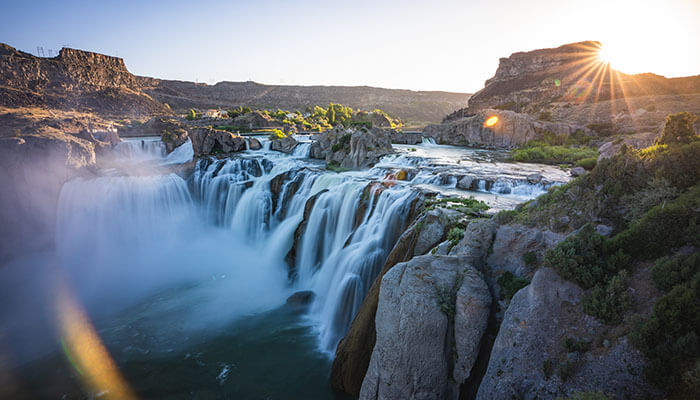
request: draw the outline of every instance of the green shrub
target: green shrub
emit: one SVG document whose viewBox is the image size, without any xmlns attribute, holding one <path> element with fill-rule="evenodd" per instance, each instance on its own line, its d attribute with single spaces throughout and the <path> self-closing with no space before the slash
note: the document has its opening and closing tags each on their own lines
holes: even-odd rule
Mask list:
<svg viewBox="0 0 700 400">
<path fill-rule="evenodd" d="M 531 162 L 555 165 L 566 164 L 573 164 L 580 160 L 590 158 L 598 158 L 598 150 L 586 147 L 571 147 L 559 146 L 540 145 L 536 146 L 513 150 L 512 157 L 514 161 L 523 162 Z"/>
<path fill-rule="evenodd" d="M 689 143 L 700 139 L 695 133 L 694 124 L 698 117 L 688 112 L 679 112 L 679 113 L 668 115 L 666 118 L 665 125 L 661 136 L 658 140 L 658 144 L 668 144 Z"/>
<path fill-rule="evenodd" d="M 638 347 L 649 360 L 645 373 L 648 379 L 673 393 L 692 393 L 692 388 L 688 387 L 683 378 L 689 371 L 693 372 L 699 359 L 700 349 L 700 295 L 700 272 L 697 272 L 691 280 L 676 286 L 669 292 L 657 301 L 649 318 L 639 320 L 629 337 L 634 345 Z"/>
<path fill-rule="evenodd" d="M 672 257 L 664 257 L 656 260 L 655 264 L 652 269 L 652 278 L 657 287 L 661 290 L 666 291 L 670 291 L 674 287 L 689 281 L 697 273 L 700 268 L 700 253 L 693 253 L 691 254 L 679 254 Z"/>
<path fill-rule="evenodd" d="M 637 258 L 650 259 L 665 255 L 673 249 L 687 244 L 700 245 L 697 229 L 700 224 L 700 214 L 697 210 L 700 206 L 700 185 L 692 188 L 676 199 L 656 206 L 649 210 L 626 230 L 615 236 L 609 243 L 609 248 L 616 251 L 620 249 L 629 254 L 634 254 Z"/>
<path fill-rule="evenodd" d="M 599 283 L 590 290 L 584 297 L 582 303 L 584 312 L 597 318 L 607 324 L 616 324 L 622 321 L 622 315 L 631 305 L 631 299 L 627 291 L 627 272 L 624 269 L 606 283 Z"/>
<path fill-rule="evenodd" d="M 646 188 L 631 194 L 621 197 L 620 201 L 627 209 L 624 217 L 626 221 L 633 222 L 639 219 L 649 210 L 656 205 L 662 204 L 679 196 L 679 190 L 670 185 L 669 181 L 665 179 L 660 179 L 654 178 L 648 184 Z"/>
<path fill-rule="evenodd" d="M 533 251 L 527 251 L 529 252 L 524 253 L 522 257 L 523 260 L 526 266 L 531 268 L 533 267 L 537 264 L 538 260 L 537 254 Z"/>
<path fill-rule="evenodd" d="M 609 273 L 604 257 L 604 248 L 605 238 L 597 233 L 591 224 L 586 224 L 580 231 L 569 236 L 552 249 L 547 250 L 544 260 L 545 267 L 554 268 L 565 279 L 575 282 L 585 288 L 589 288 L 604 280 Z"/>
<path fill-rule="evenodd" d="M 276 140 L 284 138 L 288 136 L 286 133 L 278 129 L 272 129 L 274 130 L 270 133 L 269 138 L 271 140 Z"/>
<path fill-rule="evenodd" d="M 190 109 L 188 113 L 185 118 L 188 120 L 193 120 L 198 119 L 198 115 L 196 113 L 194 109 Z"/>
<path fill-rule="evenodd" d="M 513 295 L 518 291 L 526 286 L 530 283 L 529 280 L 523 278 L 517 277 L 509 271 L 506 271 L 497 279 L 500 289 L 501 298 L 508 300 L 512 299 Z"/>
<path fill-rule="evenodd" d="M 582 340 L 577 340 L 573 338 L 569 337 L 565 337 L 562 341 L 563 346 L 568 353 L 579 352 L 585 352 L 589 350 L 592 344 L 588 341 Z"/>
<path fill-rule="evenodd" d="M 453 245 L 457 244 L 464 236 L 464 229 L 462 229 L 458 227 L 454 227 L 448 232 L 447 236 L 447 240 L 449 240 L 452 244 Z"/>
<path fill-rule="evenodd" d="M 494 220 L 497 224 L 501 225 L 508 224 L 514 220 L 518 213 L 516 210 L 501 210 L 494 216 Z"/>
<path fill-rule="evenodd" d="M 575 165 L 579 167 L 581 167 L 587 170 L 592 170 L 595 166 L 597 162 L 597 157 L 588 157 L 590 158 L 586 158 L 578 160 Z"/>
<path fill-rule="evenodd" d="M 348 171 L 348 169 L 341 166 L 340 165 L 337 161 L 333 160 L 332 160 L 326 163 L 326 170 L 329 170 L 335 172 L 343 172 Z"/>
</svg>

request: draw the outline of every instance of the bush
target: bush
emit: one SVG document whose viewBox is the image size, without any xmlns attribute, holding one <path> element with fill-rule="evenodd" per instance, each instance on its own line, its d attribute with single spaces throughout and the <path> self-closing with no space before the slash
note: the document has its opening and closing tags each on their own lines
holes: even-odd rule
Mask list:
<svg viewBox="0 0 700 400">
<path fill-rule="evenodd" d="M 700 226 L 700 215 L 697 211 L 700 206 L 700 185 L 692 188 L 676 199 L 656 206 L 649 210 L 626 230 L 615 236 L 609 243 L 609 249 L 616 251 L 620 249 L 626 253 L 645 259 L 652 259 L 665 255 L 673 249 L 688 244 L 700 246 L 700 236 L 698 236 L 698 226 Z"/>
<path fill-rule="evenodd" d="M 598 158 L 598 150 L 586 147 L 571 147 L 559 146 L 540 145 L 536 146 L 513 150 L 512 157 L 514 161 L 523 162 L 532 162 L 556 165 L 563 164 L 573 164 L 580 160 L 590 158 Z"/>
<path fill-rule="evenodd" d="M 663 144 L 673 144 L 684 143 L 686 144 L 699 139 L 695 133 L 694 124 L 697 120 L 697 116 L 694 115 L 687 112 L 678 112 L 680 113 L 672 114 L 667 116 L 664 128 L 661 136 L 656 143 Z"/>
<path fill-rule="evenodd" d="M 517 277 L 509 271 L 505 271 L 497 280 L 498 285 L 499 283 L 500 288 L 500 292 L 501 298 L 508 300 L 512 299 L 513 295 L 518 291 L 526 286 L 530 283 L 529 280 L 523 278 Z"/>
<path fill-rule="evenodd" d="M 447 233 L 447 238 L 451 243 L 453 245 L 457 244 L 464 236 L 464 229 L 462 229 L 458 227 L 454 227 Z"/>
<path fill-rule="evenodd" d="M 700 272 L 696 272 L 692 280 L 676 286 L 655 304 L 651 316 L 647 319 L 638 321 L 630 336 L 632 343 L 640 349 L 650 360 L 644 372 L 649 380 L 674 393 L 692 393 L 692 389 L 683 378 L 689 373 L 695 370 L 700 352 L 700 301 Z"/>
<path fill-rule="evenodd" d="M 629 222 L 633 222 L 639 219 L 649 210 L 656 205 L 662 204 L 679 196 L 679 190 L 670 185 L 669 181 L 665 179 L 654 179 L 648 183 L 647 187 L 637 192 L 624 196 L 620 199 L 623 205 L 627 206 L 627 211 L 624 217 Z"/>
<path fill-rule="evenodd" d="M 597 161 L 597 157 L 589 157 L 591 158 L 586 158 L 578 160 L 575 165 L 576 166 L 581 167 L 585 169 L 590 171 L 591 170 L 596 166 Z"/>
<path fill-rule="evenodd" d="M 194 109 L 190 109 L 188 113 L 185 118 L 188 120 L 193 120 L 198 119 L 198 117 Z"/>
<path fill-rule="evenodd" d="M 567 352 L 567 353 L 580 352 L 585 352 L 590 349 L 591 343 L 587 341 L 583 340 L 577 340 L 569 337 L 565 337 L 562 341 L 562 344 Z"/>
<path fill-rule="evenodd" d="M 679 254 L 672 257 L 665 257 L 658 259 L 652 269 L 652 278 L 657 287 L 661 290 L 666 291 L 670 291 L 674 287 L 682 284 L 691 280 L 700 267 L 700 253 L 694 253 L 689 255 L 683 254 Z"/>
<path fill-rule="evenodd" d="M 278 129 L 272 129 L 274 130 L 270 133 L 269 138 L 271 140 L 276 140 L 281 139 L 287 137 L 287 134 L 284 132 Z"/>
<path fill-rule="evenodd" d="M 591 224 L 586 224 L 580 231 L 569 236 L 552 249 L 547 250 L 544 260 L 545 267 L 554 268 L 565 279 L 575 282 L 585 288 L 589 288 L 604 280 L 609 273 L 604 257 L 604 248 L 605 238 L 597 233 Z"/>
<path fill-rule="evenodd" d="M 582 302 L 584 312 L 597 318 L 607 324 L 618 324 L 622 319 L 622 315 L 631 305 L 631 299 L 627 291 L 627 272 L 624 269 L 606 283 L 599 283 L 585 295 Z"/>
<path fill-rule="evenodd" d="M 533 251 L 529 251 L 524 254 L 523 254 L 522 258 L 526 266 L 531 268 L 535 266 L 537 264 L 538 260 L 537 254 Z"/>
</svg>

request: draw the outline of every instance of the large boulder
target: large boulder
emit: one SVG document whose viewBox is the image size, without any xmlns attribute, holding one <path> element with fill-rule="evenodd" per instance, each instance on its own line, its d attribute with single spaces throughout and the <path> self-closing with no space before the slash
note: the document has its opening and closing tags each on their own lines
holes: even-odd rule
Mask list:
<svg viewBox="0 0 700 400">
<path fill-rule="evenodd" d="M 479 268 L 484 265 L 490 247 L 493 242 L 495 233 L 498 225 L 491 219 L 479 219 L 469 222 L 465 230 L 463 238 L 449 250 L 449 255 L 459 256 L 466 260 L 469 264 Z"/>
<path fill-rule="evenodd" d="M 267 114 L 256 110 L 239 116 L 232 120 L 232 125 L 248 129 L 278 128 L 281 128 L 281 124 Z"/>
<path fill-rule="evenodd" d="M 456 399 L 459 395 L 459 386 L 468 378 L 478 352 L 481 338 L 486 328 L 491 299 L 487 286 L 474 268 L 466 265 L 457 257 L 425 255 L 394 266 L 382 279 L 376 319 L 377 341 L 372 354 L 368 371 L 361 388 L 360 399 Z"/>
<path fill-rule="evenodd" d="M 319 135 L 318 139 L 311 145 L 310 158 L 325 159 L 326 163 L 333 163 L 344 168 L 357 169 L 373 166 L 382 156 L 393 152 L 391 141 L 392 136 L 391 131 L 375 128 L 370 129 L 362 128 L 345 128 L 338 126 Z"/>
<path fill-rule="evenodd" d="M 517 276 L 524 276 L 529 275 L 536 265 L 527 265 L 525 254 L 528 253 L 534 255 L 538 260 L 542 260 L 546 249 L 553 247 L 559 242 L 564 239 L 565 235 L 549 231 L 535 228 L 531 228 L 517 224 L 511 225 L 503 225 L 499 226 L 496 232 L 491 254 L 487 257 L 487 262 L 490 268 L 495 271 L 508 271 Z"/>
<path fill-rule="evenodd" d="M 478 391 L 477 399 L 511 398 L 530 399 L 551 399 L 568 396 L 578 391 L 601 391 L 616 398 L 643 398 L 656 391 L 644 382 L 642 370 L 644 363 L 643 357 L 622 338 L 608 349 L 598 349 L 594 351 L 569 353 L 563 343 L 566 338 L 583 340 L 601 330 L 601 323 L 583 313 L 581 304 L 582 290 L 576 285 L 560 278 L 553 269 L 543 268 L 536 272 L 530 284 L 515 294 L 506 312 L 492 350 L 487 370 Z"/>
<path fill-rule="evenodd" d="M 240 136 L 227 131 L 214 129 L 210 127 L 195 128 L 190 134 L 195 157 L 207 155 L 225 154 L 234 152 L 238 152 L 246 149 L 246 143 L 244 138 Z"/>
<path fill-rule="evenodd" d="M 423 134 L 434 138 L 437 143 L 453 145 L 486 147 L 491 148 L 513 148 L 533 140 L 542 138 L 545 133 L 552 133 L 558 136 L 564 136 L 573 134 L 578 131 L 583 132 L 588 135 L 595 135 L 592 131 L 585 126 L 560 122 L 541 121 L 529 115 L 506 110 L 484 109 L 463 118 L 446 122 L 441 124 L 429 125 L 424 129 Z M 487 120 L 494 121 L 493 125 L 487 126 Z"/>
<path fill-rule="evenodd" d="M 297 146 L 298 142 L 291 136 L 287 136 L 283 138 L 276 138 L 271 141 L 270 149 L 273 150 L 278 151 L 289 154 L 293 152 L 294 148 Z"/>
</svg>

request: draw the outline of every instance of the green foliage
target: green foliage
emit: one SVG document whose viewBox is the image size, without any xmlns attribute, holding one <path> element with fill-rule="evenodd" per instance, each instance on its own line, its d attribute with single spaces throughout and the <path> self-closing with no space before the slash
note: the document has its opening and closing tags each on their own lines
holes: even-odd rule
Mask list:
<svg viewBox="0 0 700 400">
<path fill-rule="evenodd" d="M 452 286 L 446 285 L 438 285 L 435 287 L 435 291 L 437 303 L 442 313 L 446 315 L 449 318 L 454 318 L 456 310 L 456 298 L 457 292 L 463 281 L 465 275 L 459 273 Z"/>
<path fill-rule="evenodd" d="M 273 129 L 269 136 L 270 140 L 276 140 L 284 138 L 288 136 L 286 133 L 278 129 Z"/>
<path fill-rule="evenodd" d="M 525 253 L 524 253 L 522 257 L 523 260 L 526 266 L 530 268 L 534 267 L 537 264 L 538 260 L 537 254 L 533 251 L 529 251 Z"/>
<path fill-rule="evenodd" d="M 473 216 L 481 216 L 483 211 L 487 211 L 490 207 L 485 203 L 476 199 L 472 196 L 468 197 L 470 198 L 455 197 L 433 198 L 427 199 L 424 204 L 425 210 L 431 210 L 437 207 L 441 207 L 458 211 L 465 214 L 469 214 Z"/>
<path fill-rule="evenodd" d="M 502 225 L 508 224 L 514 220 L 518 213 L 516 210 L 501 210 L 494 216 L 494 220 L 497 224 Z"/>
<path fill-rule="evenodd" d="M 568 353 L 578 352 L 581 353 L 588 351 L 592 344 L 588 341 L 582 340 L 577 340 L 573 338 L 569 337 L 565 337 L 562 341 L 563 346 Z"/>
<path fill-rule="evenodd" d="M 326 163 L 326 170 L 329 170 L 335 172 L 343 172 L 348 171 L 348 169 L 341 166 L 340 165 L 337 161 L 332 160 Z"/>
<path fill-rule="evenodd" d="M 589 291 L 584 297 L 582 302 L 584 312 L 597 318 L 607 324 L 616 324 L 621 322 L 623 313 L 631 306 L 631 299 L 627 291 L 627 271 L 622 270 L 606 283 L 600 282 Z"/>
<path fill-rule="evenodd" d="M 686 144 L 695 141 L 700 140 L 696 134 L 693 124 L 697 121 L 697 116 L 687 112 L 678 112 L 680 113 L 672 114 L 667 116 L 664 128 L 661 136 L 658 141 L 659 144 L 667 144 L 669 145 L 682 143 Z"/>
<path fill-rule="evenodd" d="M 530 283 L 529 280 L 523 278 L 517 277 L 509 271 L 505 271 L 497 280 L 500 290 L 501 298 L 508 300 L 512 299 L 513 295 L 518 291 L 526 286 Z"/>
<path fill-rule="evenodd" d="M 563 164 L 573 164 L 580 160 L 590 158 L 598 158 L 598 150 L 586 147 L 570 147 L 542 145 L 513 150 L 512 159 L 519 162 L 532 162 L 556 165 Z"/>
<path fill-rule="evenodd" d="M 694 275 L 700 270 L 700 253 L 696 253 L 689 254 L 680 254 L 670 257 L 664 257 L 657 259 L 652 269 L 652 278 L 657 287 L 661 290 L 666 291 L 670 291 L 674 287 L 682 284 L 691 280 Z"/>
<path fill-rule="evenodd" d="M 700 246 L 700 239 L 698 227 L 700 226 L 700 213 L 696 210 L 700 209 L 700 186 L 698 184 L 676 199 L 657 205 L 645 213 L 640 219 L 636 221 L 626 230 L 615 236 L 609 243 L 610 249 L 615 251 L 619 249 L 629 254 L 633 254 L 638 258 L 650 259 L 665 255 L 673 249 L 688 244 Z"/>
<path fill-rule="evenodd" d="M 336 152 L 347 148 L 350 142 L 352 135 L 350 134 L 345 134 L 339 138 L 337 143 L 333 144 L 331 148 L 332 152 Z"/>
<path fill-rule="evenodd" d="M 451 243 L 453 245 L 457 244 L 464 236 L 464 229 L 462 229 L 458 227 L 454 227 L 447 233 L 447 238 Z"/>
<path fill-rule="evenodd" d="M 621 200 L 623 204 L 627 205 L 627 211 L 624 217 L 627 222 L 633 222 L 641 218 L 643 214 L 655 206 L 664 203 L 675 198 L 680 194 L 678 190 L 670 184 L 668 180 L 655 178 L 648 182 L 647 187 L 635 193 L 623 196 Z"/>
<path fill-rule="evenodd" d="M 575 164 L 575 166 L 584 168 L 585 169 L 590 171 L 594 168 L 597 162 L 597 157 L 591 157 L 589 158 L 585 158 L 578 160 Z"/>
<path fill-rule="evenodd" d="M 700 272 L 696 272 L 693 278 L 675 286 L 655 304 L 651 316 L 646 319 L 640 319 L 630 335 L 631 342 L 636 346 L 650 359 L 645 371 L 647 378 L 673 393 L 679 394 L 682 399 L 684 394 L 694 393 L 697 381 L 693 380 L 700 357 L 700 284 Z"/>
<path fill-rule="evenodd" d="M 547 250 L 544 259 L 545 267 L 554 268 L 565 279 L 575 282 L 585 288 L 593 287 L 596 283 L 601 282 L 611 273 L 604 258 L 604 248 L 605 238 L 595 232 L 593 225 L 587 223 L 580 231 L 569 236 L 552 249 Z"/>
</svg>

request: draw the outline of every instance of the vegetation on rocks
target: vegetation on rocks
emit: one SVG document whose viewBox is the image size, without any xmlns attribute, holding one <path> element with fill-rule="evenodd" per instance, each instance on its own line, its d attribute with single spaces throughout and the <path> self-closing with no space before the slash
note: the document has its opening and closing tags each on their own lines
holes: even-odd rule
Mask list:
<svg viewBox="0 0 700 400">
<path fill-rule="evenodd" d="M 592 169 L 599 152 L 595 149 L 587 146 L 593 137 L 586 136 L 579 132 L 573 135 L 568 136 L 564 135 L 556 135 L 546 132 L 541 140 L 536 140 L 530 141 L 520 148 L 513 151 L 512 156 L 513 160 L 521 162 L 532 162 L 556 165 L 563 164 L 576 164 L 587 169 Z"/>
<path fill-rule="evenodd" d="M 500 292 L 501 298 L 505 299 L 509 301 L 513 296 L 516 292 L 528 285 L 530 282 L 529 280 L 515 276 L 512 272 L 506 271 L 496 280 L 500 288 Z"/>
</svg>

